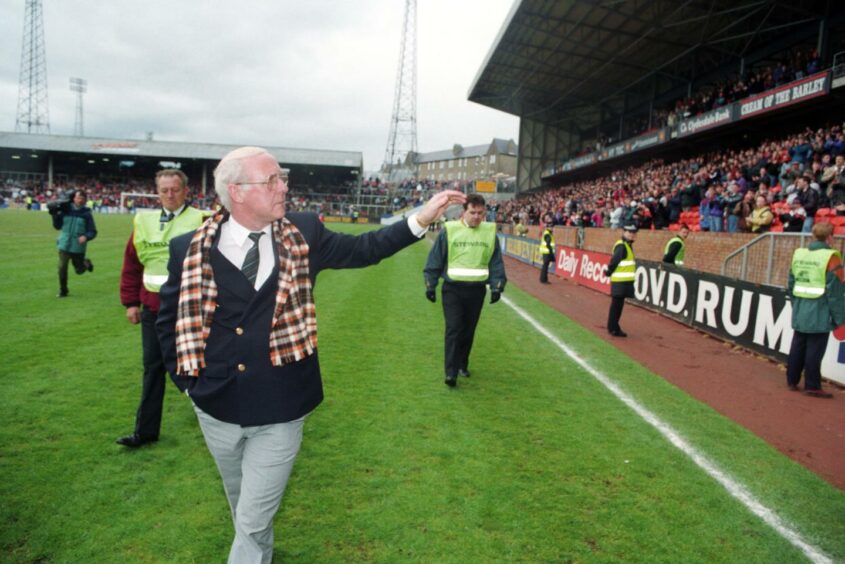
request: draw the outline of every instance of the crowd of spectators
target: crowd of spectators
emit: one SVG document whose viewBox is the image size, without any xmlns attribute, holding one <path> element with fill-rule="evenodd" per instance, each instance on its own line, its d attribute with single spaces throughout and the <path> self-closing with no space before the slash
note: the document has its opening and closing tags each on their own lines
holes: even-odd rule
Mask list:
<svg viewBox="0 0 845 564">
<path fill-rule="evenodd" d="M 694 95 L 678 99 L 665 106 L 654 109 L 650 122 L 648 116 L 630 117 L 627 139 L 649 131 L 664 127 L 674 127 L 682 120 L 696 116 L 816 73 L 821 70 L 821 60 L 816 49 L 805 48 L 794 50 L 784 56 L 782 60 L 766 65 L 760 65 L 745 72 L 699 88 Z M 601 133 L 598 139 L 587 144 L 574 156 L 581 156 L 601 149 L 621 140 Z"/>
<path fill-rule="evenodd" d="M 619 170 L 602 177 L 520 196 L 499 206 L 496 220 L 511 223 L 520 220 L 526 224 L 547 224 L 591 227 L 620 227 L 631 223 L 642 229 L 662 229 L 685 222 L 694 231 L 764 232 L 776 226 L 785 230 L 808 230 L 819 209 L 833 216 L 845 216 L 845 136 L 842 126 L 836 125 L 815 131 L 809 129 L 780 139 L 765 141 L 756 147 L 717 151 L 674 162 L 655 160 Z"/>
</svg>

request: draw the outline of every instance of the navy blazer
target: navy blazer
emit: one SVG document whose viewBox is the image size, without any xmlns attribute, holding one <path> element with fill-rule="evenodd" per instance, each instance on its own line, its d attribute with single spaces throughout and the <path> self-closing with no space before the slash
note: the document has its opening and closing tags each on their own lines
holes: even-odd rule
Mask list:
<svg viewBox="0 0 845 564">
<path fill-rule="evenodd" d="M 255 426 L 296 420 L 311 411 L 324 399 L 317 352 L 301 361 L 277 367 L 270 365 L 269 334 L 278 283 L 278 266 L 258 291 L 250 284 L 238 266 L 232 265 L 217 249 L 217 240 L 213 246 L 210 259 L 218 291 L 217 307 L 205 348 L 206 369 L 201 370 L 198 378 L 176 375 L 175 331 L 183 262 L 194 232 L 173 239 L 170 244 L 169 277 L 160 290 L 161 305 L 156 326 L 166 367 L 176 385 L 188 394 L 200 409 L 220 420 L 244 426 Z M 338 233 L 325 228 L 316 215 L 311 213 L 290 213 L 286 216 L 301 232 L 309 246 L 309 274 L 314 286 L 318 272 L 324 269 L 356 268 L 372 265 L 419 240 L 410 230 L 406 221 L 356 236 Z"/>
</svg>

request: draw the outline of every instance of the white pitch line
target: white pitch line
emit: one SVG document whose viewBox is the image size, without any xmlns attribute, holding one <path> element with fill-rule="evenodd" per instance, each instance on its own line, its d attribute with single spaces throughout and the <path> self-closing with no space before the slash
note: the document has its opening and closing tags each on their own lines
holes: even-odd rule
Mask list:
<svg viewBox="0 0 845 564">
<path fill-rule="evenodd" d="M 710 476 L 723 486 L 730 494 L 771 527 L 786 540 L 799 549 L 814 563 L 831 563 L 834 561 L 820 549 L 805 541 L 800 534 L 788 525 L 772 510 L 756 499 L 748 489 L 737 481 L 689 443 L 675 430 L 621 389 L 614 381 L 592 366 L 522 309 L 504 295 L 501 300 L 506 304 L 609 390 L 613 394 L 665 437 L 670 443 L 681 451 Z"/>
</svg>

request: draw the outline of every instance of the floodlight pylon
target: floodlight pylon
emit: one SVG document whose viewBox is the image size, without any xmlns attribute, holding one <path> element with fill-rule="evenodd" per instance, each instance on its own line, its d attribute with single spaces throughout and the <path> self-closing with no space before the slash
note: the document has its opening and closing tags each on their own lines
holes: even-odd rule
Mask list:
<svg viewBox="0 0 845 564">
<path fill-rule="evenodd" d="M 70 80 L 70 90 L 76 93 L 75 123 L 74 126 L 74 136 L 83 137 L 84 135 L 83 108 L 83 95 L 87 90 L 87 82 L 85 79 L 72 77 Z"/>
<path fill-rule="evenodd" d="M 43 19 L 43 9 L 41 0 L 24 0 L 26 5 L 21 60 L 18 103 L 15 128 L 15 132 L 40 133 L 50 133 L 46 60 Z"/>
<path fill-rule="evenodd" d="M 406 0 L 394 101 L 387 146 L 382 169 L 387 172 L 404 165 L 405 159 L 409 153 L 416 153 L 417 147 L 416 85 L 417 81 L 416 49 L 417 45 L 416 32 L 416 0 Z"/>
</svg>

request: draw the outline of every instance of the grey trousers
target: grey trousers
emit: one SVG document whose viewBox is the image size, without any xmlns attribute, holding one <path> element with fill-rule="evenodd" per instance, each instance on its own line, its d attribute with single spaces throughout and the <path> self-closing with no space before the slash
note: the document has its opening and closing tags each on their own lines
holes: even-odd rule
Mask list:
<svg viewBox="0 0 845 564">
<path fill-rule="evenodd" d="M 235 533 L 228 559 L 228 564 L 268 564 L 273 560 L 273 519 L 280 505 L 283 494 L 301 443 L 305 417 L 290 422 L 252 427 L 245 427 L 220 421 L 204 412 L 195 405 L 195 410 L 207 445 L 217 465 L 231 509 Z"/>
</svg>

